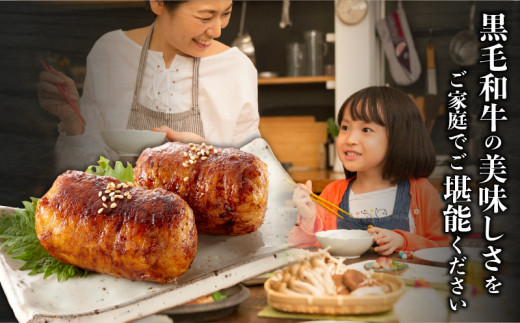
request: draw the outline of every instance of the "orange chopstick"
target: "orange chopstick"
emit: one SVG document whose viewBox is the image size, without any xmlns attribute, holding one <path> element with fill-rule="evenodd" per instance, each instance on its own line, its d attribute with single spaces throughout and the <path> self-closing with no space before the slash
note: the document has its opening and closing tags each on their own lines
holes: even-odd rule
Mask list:
<svg viewBox="0 0 520 323">
<path fill-rule="evenodd" d="M 85 120 L 81 114 L 79 109 L 74 102 L 70 97 L 66 91 L 63 84 L 57 83 L 55 85 L 66 100 L 73 109 L 78 117 L 81 119 L 84 124 L 86 124 Z M 45 62 L 44 60 L 40 60 L 40 62 L 43 67 L 47 72 L 51 72 L 49 67 Z"/>
<path fill-rule="evenodd" d="M 351 214 L 345 211 L 338 206 L 322 198 L 314 193 L 311 193 L 311 199 L 318 204 L 329 211 L 330 212 L 343 219 L 343 217 L 339 213 L 332 209 L 333 208 L 334 208 L 351 217 L 353 217 Z M 296 184 L 294 181 L 290 181 L 286 178 L 284 178 L 285 180 L 294 186 L 296 186 Z"/>
<path fill-rule="evenodd" d="M 311 195 L 316 201 L 317 202 L 322 202 L 322 203 L 317 203 L 319 204 L 325 208 L 328 209 L 328 208 L 325 204 L 327 204 L 350 217 L 354 217 L 352 215 L 344 210 L 338 206 L 328 201 L 313 193 Z M 341 215 L 337 214 L 340 218 L 344 218 Z"/>
<path fill-rule="evenodd" d="M 311 200 L 313 200 L 313 201 L 327 210 L 342 219 L 343 219 L 343 216 L 342 216 L 337 212 L 328 206 L 324 203 L 317 199 L 313 196 L 311 194 Z"/>
</svg>

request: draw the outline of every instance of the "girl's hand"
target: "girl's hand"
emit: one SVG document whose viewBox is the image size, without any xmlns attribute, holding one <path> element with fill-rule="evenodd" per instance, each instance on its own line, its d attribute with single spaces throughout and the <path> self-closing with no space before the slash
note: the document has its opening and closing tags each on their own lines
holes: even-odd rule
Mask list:
<svg viewBox="0 0 520 323">
<path fill-rule="evenodd" d="M 166 126 L 162 126 L 158 128 L 154 128 L 151 130 L 158 132 L 162 132 L 166 133 L 166 138 L 172 142 L 193 143 L 199 144 L 206 141 L 204 138 L 194 133 L 188 132 L 180 132 L 174 131 L 170 128 Z"/>
<path fill-rule="evenodd" d="M 376 227 L 372 227 L 366 230 L 370 233 L 375 233 L 374 240 L 379 246 L 375 247 L 374 250 L 382 255 L 390 255 L 397 249 L 402 249 L 405 243 L 404 238 L 399 234 L 391 230 Z"/>
<path fill-rule="evenodd" d="M 312 192 L 312 183 L 309 179 L 304 186 L 304 184 L 297 184 L 297 185 L 293 194 L 292 201 L 298 210 L 299 214 L 301 218 L 300 225 L 304 231 L 310 232 L 314 232 L 314 224 L 316 216 L 316 208 L 313 201 L 311 200 L 310 195 Z"/>
<path fill-rule="evenodd" d="M 80 107 L 79 95 L 74 80 L 63 73 L 57 70 L 53 67 L 49 66 L 50 72 L 42 71 L 40 74 L 40 79 L 37 85 L 37 90 L 39 102 L 43 109 L 57 116 L 61 121 L 66 133 L 69 135 L 75 135 L 83 133 L 83 122 L 76 114 L 65 98 L 58 89 L 56 84 L 63 84 L 68 96 L 74 101 L 78 108 Z"/>
</svg>

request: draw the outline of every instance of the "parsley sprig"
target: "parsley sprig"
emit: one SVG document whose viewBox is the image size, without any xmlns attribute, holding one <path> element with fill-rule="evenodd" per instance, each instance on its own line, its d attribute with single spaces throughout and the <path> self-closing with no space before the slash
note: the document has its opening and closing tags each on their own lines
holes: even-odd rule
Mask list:
<svg viewBox="0 0 520 323">
<path fill-rule="evenodd" d="M 31 197 L 31 201 L 23 201 L 24 209 L 15 209 L 14 213 L 3 211 L 0 217 L 0 241 L 4 242 L 0 245 L 0 249 L 7 249 L 6 254 L 16 259 L 26 262 L 18 269 L 23 270 L 30 270 L 29 275 L 34 275 L 43 273 L 44 279 L 56 273 L 58 281 L 64 281 L 71 277 L 86 277 L 90 272 L 72 265 L 61 263 L 49 254 L 40 244 L 35 231 L 35 214 L 38 198 Z M 120 182 L 133 181 L 133 169 L 129 163 L 125 168 L 120 161 L 116 162 L 113 169 L 110 165 L 110 160 L 102 156 L 98 162 L 99 166 L 89 166 L 86 172 L 102 176 L 111 176 L 117 178 Z"/>
<path fill-rule="evenodd" d="M 214 301 L 219 301 L 227 298 L 228 297 L 228 293 L 227 292 L 223 294 L 221 291 L 217 291 L 212 294 L 211 295 Z"/>
</svg>

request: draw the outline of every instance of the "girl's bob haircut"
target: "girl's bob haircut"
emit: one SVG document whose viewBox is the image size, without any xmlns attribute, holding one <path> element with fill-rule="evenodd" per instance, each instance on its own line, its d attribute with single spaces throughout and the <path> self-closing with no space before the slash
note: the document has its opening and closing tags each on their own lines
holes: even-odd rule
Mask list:
<svg viewBox="0 0 520 323">
<path fill-rule="evenodd" d="M 382 177 L 394 184 L 404 180 L 429 177 L 435 168 L 436 156 L 432 141 L 416 105 L 406 94 L 394 88 L 383 86 L 375 86 L 362 89 L 350 96 L 343 104 L 337 116 L 337 122 L 339 126 L 345 113 L 349 113 L 352 120 L 361 120 L 367 122 L 373 122 L 379 125 L 386 127 L 388 139 L 388 150 L 385 158 Z M 356 173 L 344 169 L 347 179 L 355 177 Z"/>
</svg>

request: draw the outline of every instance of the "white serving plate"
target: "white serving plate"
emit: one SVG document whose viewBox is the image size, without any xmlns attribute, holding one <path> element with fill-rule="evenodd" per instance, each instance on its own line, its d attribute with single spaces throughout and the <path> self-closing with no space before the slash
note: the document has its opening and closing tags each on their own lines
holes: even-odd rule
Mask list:
<svg viewBox="0 0 520 323">
<path fill-rule="evenodd" d="M 151 315 L 231 286 L 248 279 L 284 266 L 303 257 L 299 249 L 288 249 L 286 242 L 286 236 L 296 221 L 297 210 L 288 204 L 294 188 L 284 178 L 290 178 L 273 154 L 267 143 L 262 139 L 257 139 L 240 149 L 257 156 L 268 165 L 269 175 L 269 193 L 267 211 L 263 225 L 256 232 L 242 236 L 221 236 L 199 235 L 197 254 L 189 270 L 177 279 L 177 283 L 163 284 L 133 281 L 101 274 L 92 274 L 85 278 L 72 278 L 64 282 L 58 282 L 54 275 L 43 280 L 43 275 L 29 276 L 27 271 L 18 271 L 23 261 L 15 260 L 6 255 L 4 249 L 0 254 L 0 282 L 16 317 L 21 322 L 62 322 L 74 320 L 76 322 L 94 321 L 99 322 L 127 322 Z M 6 210 L 12 209 L 7 207 L 0 207 Z"/>
</svg>

